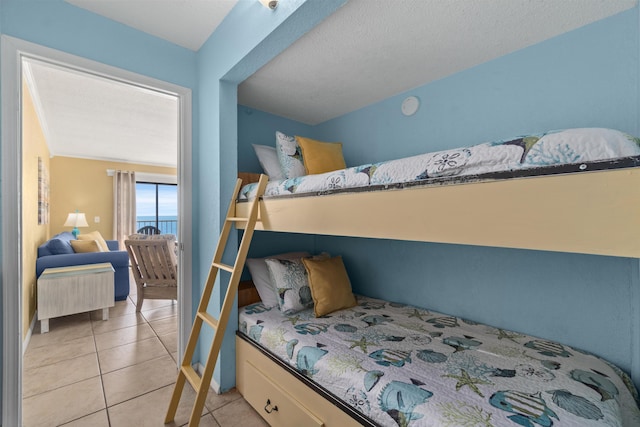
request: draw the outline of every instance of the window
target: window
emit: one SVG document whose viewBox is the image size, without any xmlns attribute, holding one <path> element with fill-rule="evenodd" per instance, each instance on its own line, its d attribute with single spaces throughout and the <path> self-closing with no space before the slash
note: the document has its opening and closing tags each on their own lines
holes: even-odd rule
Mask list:
<svg viewBox="0 0 640 427">
<path fill-rule="evenodd" d="M 178 204 L 176 184 L 170 184 L 147 182 L 136 182 L 136 203 L 137 229 L 139 230 L 146 226 L 153 226 L 160 230 L 160 234 L 173 234 L 177 235 L 177 208 Z"/>
</svg>

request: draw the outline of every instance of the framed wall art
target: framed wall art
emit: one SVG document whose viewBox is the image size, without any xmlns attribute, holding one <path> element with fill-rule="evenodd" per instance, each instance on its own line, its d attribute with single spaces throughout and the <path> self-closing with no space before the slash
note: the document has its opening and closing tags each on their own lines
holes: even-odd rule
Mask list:
<svg viewBox="0 0 640 427">
<path fill-rule="evenodd" d="M 38 224 L 41 225 L 48 224 L 50 215 L 49 208 L 49 177 L 47 169 L 42 157 L 38 157 Z"/>
</svg>

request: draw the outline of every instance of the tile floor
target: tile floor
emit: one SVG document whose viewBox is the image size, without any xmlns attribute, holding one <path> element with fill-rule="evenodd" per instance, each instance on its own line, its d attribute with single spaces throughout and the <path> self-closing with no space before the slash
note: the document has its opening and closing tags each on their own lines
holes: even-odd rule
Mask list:
<svg viewBox="0 0 640 427">
<path fill-rule="evenodd" d="M 109 320 L 101 321 L 101 311 L 50 319 L 50 333 L 41 334 L 38 321 L 23 360 L 23 427 L 51 426 L 88 427 L 164 426 L 164 419 L 177 374 L 176 366 L 177 304 L 169 300 L 146 300 L 141 313 L 135 313 L 135 284 L 132 293 L 127 300 L 118 302 L 110 309 Z M 200 427 L 260 426 L 267 425 L 235 390 L 219 396 L 210 390 L 202 415 Z M 180 426 L 187 425 L 195 395 L 188 383 L 185 387 L 174 421 L 166 426 Z"/>
</svg>

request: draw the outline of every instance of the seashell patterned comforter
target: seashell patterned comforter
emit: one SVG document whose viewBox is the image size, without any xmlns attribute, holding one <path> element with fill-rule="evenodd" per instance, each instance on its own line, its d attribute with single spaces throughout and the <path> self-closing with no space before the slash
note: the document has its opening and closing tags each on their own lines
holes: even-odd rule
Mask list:
<svg viewBox="0 0 640 427">
<path fill-rule="evenodd" d="M 315 319 L 312 308 L 285 317 L 276 307 L 267 308 L 261 302 L 239 309 L 239 330 L 276 357 L 315 382 L 378 426 L 503 426 L 507 427 L 596 426 L 640 426 L 640 412 L 637 392 L 628 376 L 615 366 L 593 355 L 565 345 L 407 305 L 358 296 L 358 306 Z"/>
<path fill-rule="evenodd" d="M 265 197 L 312 193 L 323 193 L 358 188 L 374 188 L 407 183 L 425 183 L 444 178 L 476 176 L 495 172 L 540 170 L 561 165 L 581 165 L 575 171 L 584 169 L 586 163 L 640 155 L 640 140 L 620 131 L 601 128 L 577 128 L 518 137 L 506 140 L 489 142 L 468 147 L 423 154 L 407 158 L 363 165 L 317 175 L 310 175 L 282 180 L 269 181 L 265 193 Z M 257 189 L 257 183 L 245 185 L 241 190 L 239 200 L 249 200 L 253 198 Z"/>
</svg>

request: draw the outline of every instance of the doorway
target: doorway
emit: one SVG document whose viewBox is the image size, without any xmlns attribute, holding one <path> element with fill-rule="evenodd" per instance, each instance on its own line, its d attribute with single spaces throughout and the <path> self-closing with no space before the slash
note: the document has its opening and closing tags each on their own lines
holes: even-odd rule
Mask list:
<svg viewBox="0 0 640 427">
<path fill-rule="evenodd" d="M 178 104 L 177 130 L 178 145 L 177 154 L 178 207 L 179 261 L 183 265 L 191 265 L 191 231 L 189 226 L 191 215 L 191 178 L 189 174 L 191 167 L 191 90 L 95 62 L 3 35 L 2 40 L 2 163 L 2 203 L 3 303 L 3 425 L 20 425 L 22 421 L 22 359 L 24 334 L 21 286 L 23 280 L 22 237 L 23 233 L 22 214 L 22 136 L 21 132 L 22 100 L 21 79 L 25 60 L 35 60 L 66 68 L 77 73 L 84 73 L 111 81 L 176 97 Z M 179 270 L 178 323 L 178 361 L 181 357 L 191 322 L 191 269 L 184 268 Z"/>
</svg>

